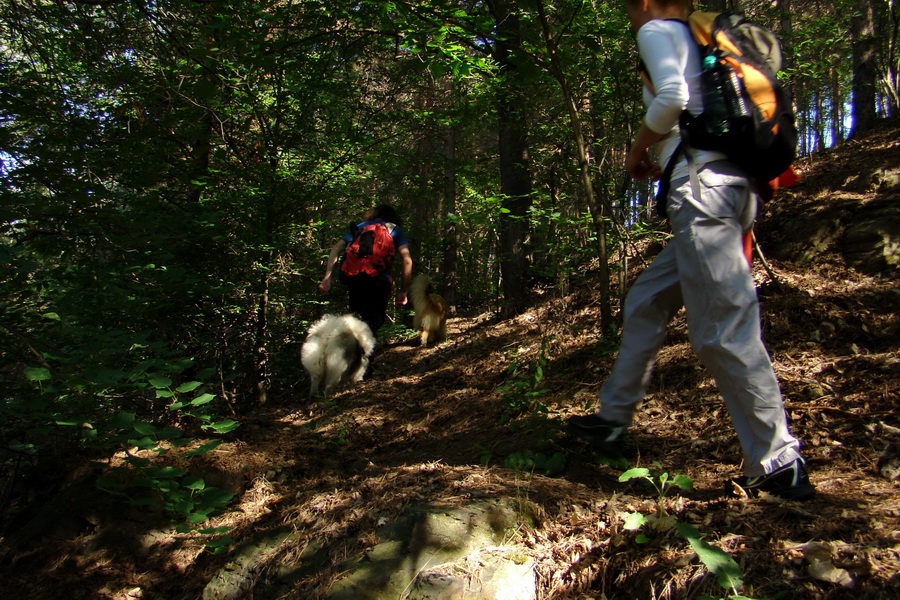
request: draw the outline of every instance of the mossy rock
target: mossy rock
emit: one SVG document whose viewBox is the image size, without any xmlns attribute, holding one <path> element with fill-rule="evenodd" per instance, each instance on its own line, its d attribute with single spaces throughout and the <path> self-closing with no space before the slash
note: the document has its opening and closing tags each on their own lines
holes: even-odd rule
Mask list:
<svg viewBox="0 0 900 600">
<path fill-rule="evenodd" d="M 427 505 L 414 507 L 394 523 L 387 525 L 378 532 L 381 542 L 363 556 L 348 564 L 348 573 L 333 585 L 328 596 L 331 600 L 375 600 L 405 598 L 416 600 L 451 598 L 462 600 L 486 600 L 500 596 L 525 600 L 534 597 L 535 582 L 532 562 L 519 554 L 504 551 L 520 528 L 536 526 L 537 508 L 517 499 L 485 501 L 462 506 Z M 510 589 L 522 590 L 521 595 L 509 596 Z"/>
</svg>

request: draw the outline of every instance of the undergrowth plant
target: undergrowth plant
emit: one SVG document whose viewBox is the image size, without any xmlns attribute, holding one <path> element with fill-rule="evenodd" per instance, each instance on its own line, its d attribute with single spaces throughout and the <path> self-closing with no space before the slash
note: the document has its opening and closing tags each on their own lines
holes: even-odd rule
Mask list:
<svg viewBox="0 0 900 600">
<path fill-rule="evenodd" d="M 725 591 L 724 599 L 704 595 L 697 600 L 753 600 L 738 591 L 743 585 L 741 568 L 731 556 L 720 548 L 701 539 L 702 535 L 693 525 L 679 521 L 667 513 L 665 499 L 674 489 L 693 490 L 693 481 L 689 476 L 682 474 L 670 474 L 662 469 L 660 463 L 654 462 L 655 469 L 640 467 L 627 470 L 619 476 L 619 482 L 625 482 L 635 479 L 642 480 L 656 491 L 657 507 L 655 513 L 648 515 L 638 512 L 631 513 L 626 516 L 624 528 L 631 531 L 651 530 L 659 534 L 665 534 L 673 529 L 686 540 L 708 570 L 715 575 L 718 583 Z M 647 535 L 639 532 L 634 539 L 638 543 L 648 543 L 653 540 Z"/>
<path fill-rule="evenodd" d="M 532 362 L 527 362 L 516 352 L 507 370 L 510 378 L 498 388 L 503 404 L 503 410 L 500 420 L 500 424 L 506 424 L 511 431 L 535 431 L 545 442 L 551 439 L 553 430 L 558 429 L 558 422 L 551 418 L 554 410 L 541 398 L 550 391 L 543 386 L 545 368 L 548 363 L 547 352 L 548 340 L 544 338 L 537 356 Z M 522 472 L 541 471 L 550 476 L 560 475 L 565 468 L 566 456 L 564 452 L 527 449 L 509 454 L 503 461 L 505 467 Z M 481 461 L 486 465 L 492 458 L 493 448 L 489 451 L 482 447 Z"/>
<path fill-rule="evenodd" d="M 504 466 L 513 470 L 524 472 L 542 471 L 549 476 L 556 476 L 561 474 L 564 470 L 566 462 L 566 455 L 561 452 L 555 452 L 547 454 L 526 449 L 524 451 L 512 453 L 505 458 Z"/>
<path fill-rule="evenodd" d="M 85 429 L 84 438 L 87 445 L 107 453 L 120 452 L 123 464 L 112 466 L 107 462 L 94 462 L 94 467 L 103 471 L 96 481 L 98 489 L 122 498 L 131 504 L 141 506 L 159 506 L 171 516 L 179 533 L 196 533 L 204 537 L 204 544 L 211 553 L 221 553 L 234 541 L 226 534 L 228 527 L 201 527 L 206 521 L 225 512 L 235 494 L 207 484 L 203 479 L 180 467 L 159 465 L 154 459 L 169 453 L 173 448 L 185 447 L 198 441 L 195 436 L 185 434 L 181 428 L 156 424 L 134 412 L 122 411 L 115 413 L 102 424 Z M 173 387 L 173 380 L 167 376 L 157 375 L 146 379 L 146 388 L 152 391 L 158 401 L 166 404 L 166 411 L 181 421 L 199 424 L 200 429 L 219 434 L 229 433 L 238 427 L 239 423 L 230 419 L 218 419 L 208 406 L 216 397 L 205 391 L 207 387 L 202 381 L 192 381 Z M 183 456 L 189 458 L 200 456 L 213 450 L 223 443 L 223 439 L 213 439 L 185 452 Z"/>
<path fill-rule="evenodd" d="M 547 340 L 543 339 L 536 360 L 527 364 L 516 352 L 507 370 L 509 378 L 505 383 L 498 387 L 503 405 L 503 412 L 500 423 L 510 423 L 515 419 L 524 414 L 528 415 L 531 420 L 544 418 L 550 413 L 550 409 L 540 398 L 549 391 L 542 387 L 544 376 L 544 370 L 548 362 L 546 353 L 547 349 Z"/>
<path fill-rule="evenodd" d="M 502 459 L 504 467 L 515 471 L 527 473 L 539 471 L 551 477 L 560 475 L 564 471 L 566 463 L 566 454 L 562 452 L 555 452 L 551 451 L 545 452 L 528 449 L 511 453 Z M 489 448 L 477 443 L 474 448 L 479 451 L 479 463 L 486 466 L 492 463 L 494 459 L 494 450 L 499 442 L 494 442 Z"/>
</svg>

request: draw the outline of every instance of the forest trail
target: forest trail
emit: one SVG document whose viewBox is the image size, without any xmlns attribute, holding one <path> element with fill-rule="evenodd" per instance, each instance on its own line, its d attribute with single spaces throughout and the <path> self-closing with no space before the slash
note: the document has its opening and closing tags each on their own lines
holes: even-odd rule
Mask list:
<svg viewBox="0 0 900 600">
<path fill-rule="evenodd" d="M 325 401 L 307 402 L 307 382 L 297 361 L 295 396 L 240 417 L 241 425 L 222 446 L 202 458 L 206 482 L 235 492 L 237 509 L 214 520 L 239 541 L 287 526 L 296 540 L 268 556 L 260 578 L 293 572 L 285 598 L 319 599 L 340 572 L 340 562 L 375 545 L 378 528 L 416 503 L 433 502 L 456 504 L 492 497 L 527 498 L 540 507 L 541 526 L 509 542 L 535 560 L 542 599 L 685 598 L 722 593 L 686 544 L 670 532 L 641 545 L 621 527 L 626 513 L 654 511 L 656 497 L 643 486 L 617 481 L 621 470 L 598 463 L 585 447 L 558 428 L 567 415 L 589 409 L 614 359 L 614 346 L 600 340 L 597 286 L 588 268 L 574 278 L 571 293 L 561 298 L 551 289 L 539 290 L 529 312 L 499 323 L 489 315 L 451 318 L 447 343 L 420 349 L 415 338 L 391 341 L 378 352 L 374 377 Z M 849 264 L 830 213 L 838 202 L 837 225 L 855 212 L 849 204 L 897 206 L 900 188 L 861 177 L 862 172 L 885 173 L 900 166 L 897 125 L 864 143 L 850 144 L 816 157 L 804 168 L 805 182 L 768 206 L 757 230 L 779 283 L 775 285 L 756 262 L 766 340 L 784 391 L 793 432 L 803 443 L 818 498 L 803 504 L 725 497 L 720 492 L 729 478 L 740 475 L 740 451 L 716 387 L 690 350 L 683 320 L 674 322 L 648 397 L 631 429 L 639 465 L 688 474 L 695 488 L 675 494 L 667 509 L 738 560 L 751 597 L 883 599 L 900 597 L 900 429 L 896 409 L 900 393 L 900 284 L 896 267 L 870 275 Z M 0 596 L 7 598 L 197 598 L 209 579 L 232 558 L 204 553 L 198 540 L 174 533 L 162 516 L 118 506 L 89 487 L 74 485 L 57 500 L 66 514 L 27 538 L 14 536 L 0 566 Z M 796 254 L 817 239 L 816 253 Z M 564 454 L 564 469 L 550 459 Z"/>
</svg>

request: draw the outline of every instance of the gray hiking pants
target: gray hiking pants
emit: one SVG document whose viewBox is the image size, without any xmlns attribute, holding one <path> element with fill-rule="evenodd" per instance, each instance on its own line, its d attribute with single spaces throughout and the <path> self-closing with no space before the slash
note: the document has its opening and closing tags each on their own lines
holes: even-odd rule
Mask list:
<svg viewBox="0 0 900 600">
<path fill-rule="evenodd" d="M 718 161 L 699 167 L 700 206 L 695 203 L 689 178 L 673 181 L 666 206 L 674 237 L 633 284 L 625 300 L 623 332 L 616 364 L 599 394 L 598 415 L 608 420 L 630 425 L 636 408 L 647 392 L 652 369 L 665 337 L 667 325 L 683 305 L 685 309 L 691 346 L 715 380 L 727 406 L 743 450 L 745 475 L 762 476 L 800 457 L 799 443 L 789 432 L 781 393 L 770 358 L 761 338 L 759 306 L 753 279 L 742 249 L 742 232 L 751 226 L 756 210 L 756 196 L 746 179 L 728 162 Z"/>
</svg>

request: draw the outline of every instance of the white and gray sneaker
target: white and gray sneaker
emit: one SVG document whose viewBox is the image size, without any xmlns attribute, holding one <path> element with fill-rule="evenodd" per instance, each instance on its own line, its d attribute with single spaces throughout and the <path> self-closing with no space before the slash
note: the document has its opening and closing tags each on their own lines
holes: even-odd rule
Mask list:
<svg viewBox="0 0 900 600">
<path fill-rule="evenodd" d="M 766 475 L 753 477 L 743 476 L 733 480 L 733 484 L 739 488 L 750 497 L 755 497 L 764 491 L 786 500 L 809 500 L 815 496 L 815 489 L 810 482 L 803 458 L 798 458 L 789 464 L 785 465 Z"/>
</svg>

